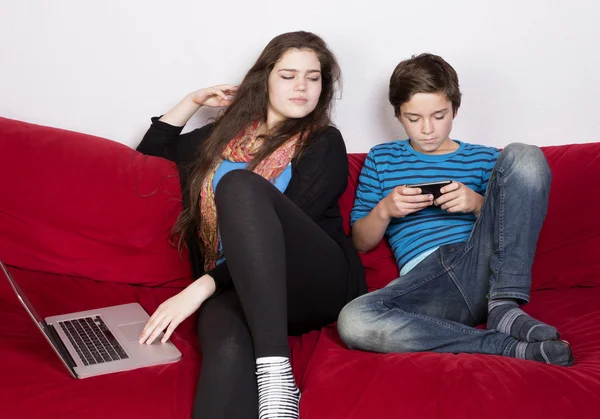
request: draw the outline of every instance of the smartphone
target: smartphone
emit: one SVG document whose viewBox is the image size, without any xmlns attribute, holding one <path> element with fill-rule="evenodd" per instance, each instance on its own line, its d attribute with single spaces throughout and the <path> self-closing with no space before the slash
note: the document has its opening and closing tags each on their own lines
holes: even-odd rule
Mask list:
<svg viewBox="0 0 600 419">
<path fill-rule="evenodd" d="M 434 196 L 434 200 L 440 197 L 442 194 L 440 190 L 443 187 L 453 182 L 450 180 L 444 180 L 446 181 L 441 181 L 425 183 L 413 184 L 406 185 L 406 187 L 413 188 L 420 188 L 423 194 L 430 194 Z"/>
</svg>

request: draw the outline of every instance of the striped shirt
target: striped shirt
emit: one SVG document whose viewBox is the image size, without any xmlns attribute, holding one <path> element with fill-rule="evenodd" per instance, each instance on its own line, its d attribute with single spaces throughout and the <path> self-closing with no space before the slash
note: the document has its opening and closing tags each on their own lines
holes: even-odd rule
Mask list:
<svg viewBox="0 0 600 419">
<path fill-rule="evenodd" d="M 497 148 L 465 143 L 454 140 L 459 146 L 456 151 L 446 154 L 423 154 L 413 149 L 407 139 L 378 145 L 372 148 L 368 154 L 360 174 L 356 197 L 351 216 L 351 225 L 368 214 L 373 208 L 397 186 L 409 184 L 447 180 L 451 180 L 461 182 L 479 194 L 483 196 L 499 153 Z M 467 241 L 476 218 L 472 213 L 451 213 L 432 206 L 400 218 L 392 218 L 385 232 L 400 269 L 413 259 L 426 252 L 447 244 Z"/>
</svg>

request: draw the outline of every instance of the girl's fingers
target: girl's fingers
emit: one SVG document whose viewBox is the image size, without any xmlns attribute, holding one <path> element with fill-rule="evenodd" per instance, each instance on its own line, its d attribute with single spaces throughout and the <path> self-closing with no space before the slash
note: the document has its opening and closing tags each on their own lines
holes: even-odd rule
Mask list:
<svg viewBox="0 0 600 419">
<path fill-rule="evenodd" d="M 212 94 L 217 95 L 222 99 L 224 100 L 228 100 L 228 98 L 226 94 L 221 90 L 216 88 L 215 88 L 211 90 L 211 92 Z"/>
<path fill-rule="evenodd" d="M 176 328 L 180 323 L 180 321 L 178 320 L 173 319 L 170 323 L 161 341 L 163 343 L 167 342 Z"/>
<path fill-rule="evenodd" d="M 147 338 L 146 344 L 152 344 L 152 343 L 159 335 L 169 324 L 171 320 L 170 318 L 164 318 L 157 326 L 152 333 L 148 339 Z"/>
<path fill-rule="evenodd" d="M 163 314 L 159 311 L 156 311 L 151 317 L 148 321 L 142 332 L 138 341 L 140 343 L 144 343 L 148 337 L 154 330 L 156 326 L 162 319 Z"/>
<path fill-rule="evenodd" d="M 238 86 L 227 84 L 224 84 L 215 86 L 214 87 L 220 90 L 229 91 L 234 91 L 238 89 Z"/>
</svg>

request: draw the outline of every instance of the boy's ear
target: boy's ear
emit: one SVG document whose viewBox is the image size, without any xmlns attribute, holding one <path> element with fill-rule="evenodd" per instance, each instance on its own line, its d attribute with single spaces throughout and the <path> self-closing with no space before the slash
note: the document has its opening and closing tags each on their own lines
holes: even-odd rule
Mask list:
<svg viewBox="0 0 600 419">
<path fill-rule="evenodd" d="M 456 117 L 458 113 L 458 109 L 455 111 L 453 111 L 453 119 L 456 118 Z"/>
</svg>

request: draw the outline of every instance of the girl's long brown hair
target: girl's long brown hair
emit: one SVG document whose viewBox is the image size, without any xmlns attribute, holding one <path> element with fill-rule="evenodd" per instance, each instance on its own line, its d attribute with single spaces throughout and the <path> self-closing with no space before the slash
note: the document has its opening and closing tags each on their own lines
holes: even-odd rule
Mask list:
<svg viewBox="0 0 600 419">
<path fill-rule="evenodd" d="M 286 141 L 296 134 L 300 135 L 299 145 L 296 155 L 301 152 L 310 136 L 304 135 L 329 125 L 333 98 L 341 76 L 340 68 L 335 57 L 321 37 L 309 32 L 300 31 L 282 34 L 272 39 L 259 56 L 256 62 L 244 77 L 231 103 L 216 120 L 211 134 L 200 148 L 195 162 L 190 168 L 187 191 L 181 191 L 188 194 L 189 203 L 180 214 L 172 230 L 172 237 L 177 241 L 179 250 L 185 245 L 185 240 L 195 234 L 202 253 L 206 256 L 213 257 L 196 232 L 200 222 L 200 196 L 204 180 L 214 164 L 220 157 L 223 150 L 228 142 L 254 121 L 266 121 L 268 103 L 268 77 L 275 65 L 289 49 L 308 49 L 316 53 L 321 65 L 322 90 L 316 108 L 304 118 L 283 120 L 269 131 L 247 170 L 252 170 Z"/>
</svg>

